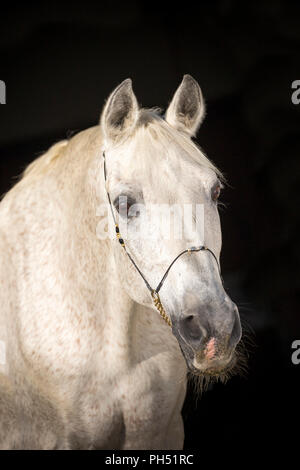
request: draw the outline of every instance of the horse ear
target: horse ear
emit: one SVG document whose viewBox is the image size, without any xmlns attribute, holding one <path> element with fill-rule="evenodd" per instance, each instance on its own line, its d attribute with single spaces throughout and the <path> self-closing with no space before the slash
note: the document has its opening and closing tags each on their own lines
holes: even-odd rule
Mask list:
<svg viewBox="0 0 300 470">
<path fill-rule="evenodd" d="M 138 109 L 139 111 L 137 100 L 132 89 L 132 83 L 131 79 L 126 79 L 111 93 L 105 105 L 101 116 L 100 123 L 102 127 L 106 141 L 113 143 L 119 141 L 131 132 L 136 122 L 138 117 Z"/>
<path fill-rule="evenodd" d="M 182 82 L 175 93 L 166 113 L 166 121 L 172 126 L 178 129 L 186 132 L 191 136 L 195 135 L 205 115 L 205 105 L 200 87 L 197 81 L 189 75 L 184 75 Z"/>
</svg>

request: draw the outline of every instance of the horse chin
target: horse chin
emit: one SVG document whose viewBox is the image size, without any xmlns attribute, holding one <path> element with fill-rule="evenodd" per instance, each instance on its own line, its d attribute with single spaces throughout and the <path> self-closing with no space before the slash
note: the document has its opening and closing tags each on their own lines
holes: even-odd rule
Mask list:
<svg viewBox="0 0 300 470">
<path fill-rule="evenodd" d="M 227 360 L 215 360 L 210 362 L 204 361 L 199 362 L 196 358 L 187 361 L 189 379 L 195 382 L 198 388 L 202 390 L 207 388 L 210 383 L 220 382 L 225 383 L 233 376 L 239 373 L 238 363 L 236 354 L 234 354 Z"/>
<path fill-rule="evenodd" d="M 192 363 L 192 368 L 193 372 L 197 375 L 202 374 L 206 374 L 210 376 L 218 376 L 222 375 L 227 372 L 231 371 L 234 367 L 236 363 L 236 359 L 234 355 L 227 360 L 219 359 L 221 360 L 205 361 L 199 361 L 195 357 Z"/>
</svg>

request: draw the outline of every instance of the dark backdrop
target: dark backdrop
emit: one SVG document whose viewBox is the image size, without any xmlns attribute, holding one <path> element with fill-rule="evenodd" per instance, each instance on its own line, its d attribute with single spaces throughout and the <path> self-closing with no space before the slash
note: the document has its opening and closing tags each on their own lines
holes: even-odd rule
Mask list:
<svg viewBox="0 0 300 470">
<path fill-rule="evenodd" d="M 251 450 L 285 433 L 292 435 L 297 424 L 300 367 L 291 363 L 291 342 L 300 337 L 299 306 L 297 292 L 299 281 L 297 270 L 299 262 L 297 223 L 299 208 L 298 180 L 300 171 L 299 107 L 291 102 L 291 83 L 300 77 L 300 4 L 278 1 L 243 2 L 227 0 L 201 2 L 180 4 L 164 2 L 81 2 L 77 4 L 15 2 L 11 1 L 4 11 L 1 5 L 0 54 L 0 79 L 7 83 L 7 104 L 0 107 L 0 193 L 6 192 L 26 165 L 56 141 L 97 123 L 104 100 L 116 85 L 129 76 L 133 79 L 134 89 L 142 106 L 167 106 L 184 73 L 190 73 L 200 82 L 207 104 L 207 117 L 199 132 L 198 141 L 206 153 L 225 173 L 230 184 L 222 195 L 228 209 L 221 211 L 223 235 L 222 269 L 228 291 L 240 307 L 242 316 L 250 329 L 254 330 L 256 346 L 251 348 L 247 378 L 234 377 L 227 385 L 212 386 L 197 406 L 191 389 L 188 394 L 183 412 L 186 430 L 185 448 L 207 449 L 212 444 L 227 443 L 230 450 L 233 444 L 248 442 Z"/>
</svg>

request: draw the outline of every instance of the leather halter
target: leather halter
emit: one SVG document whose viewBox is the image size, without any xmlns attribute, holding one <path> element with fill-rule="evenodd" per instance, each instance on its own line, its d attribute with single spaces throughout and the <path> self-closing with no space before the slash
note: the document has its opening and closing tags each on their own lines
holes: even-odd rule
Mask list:
<svg viewBox="0 0 300 470">
<path fill-rule="evenodd" d="M 170 270 L 173 265 L 183 254 L 203 251 L 207 251 L 212 254 L 217 264 L 220 276 L 222 280 L 219 262 L 218 261 L 214 253 L 209 248 L 204 245 L 198 246 L 193 246 L 184 250 L 177 255 L 173 260 L 165 272 L 161 280 L 156 288 L 152 288 L 148 281 L 130 254 L 127 250 L 124 240 L 121 236 L 120 232 L 113 209 L 111 200 L 109 192 L 107 188 L 107 179 L 106 162 L 105 151 L 103 151 L 104 166 L 103 164 L 104 174 L 105 186 L 108 199 L 112 216 L 114 221 L 115 227 L 116 236 L 120 244 L 126 253 L 131 262 L 143 280 L 152 297 L 153 302 L 159 313 L 169 326 L 172 326 L 171 320 L 164 309 L 159 296 L 159 292 L 161 289 L 168 275 Z"/>
</svg>

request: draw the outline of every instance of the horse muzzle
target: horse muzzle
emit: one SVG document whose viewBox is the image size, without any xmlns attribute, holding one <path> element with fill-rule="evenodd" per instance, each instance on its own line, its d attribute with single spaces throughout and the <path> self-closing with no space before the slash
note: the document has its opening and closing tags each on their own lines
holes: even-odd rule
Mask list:
<svg viewBox="0 0 300 470">
<path fill-rule="evenodd" d="M 186 361 L 187 365 L 191 372 L 198 373 L 205 373 L 211 375 L 216 375 L 233 367 L 235 363 L 235 349 L 242 336 L 242 330 L 238 310 L 236 306 L 230 299 L 222 305 L 222 309 L 218 309 L 212 305 L 206 307 L 202 306 L 198 311 L 186 311 L 173 325 L 173 332 L 178 341 Z"/>
</svg>

